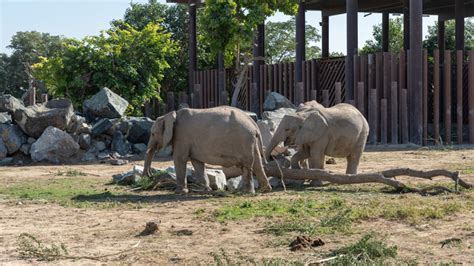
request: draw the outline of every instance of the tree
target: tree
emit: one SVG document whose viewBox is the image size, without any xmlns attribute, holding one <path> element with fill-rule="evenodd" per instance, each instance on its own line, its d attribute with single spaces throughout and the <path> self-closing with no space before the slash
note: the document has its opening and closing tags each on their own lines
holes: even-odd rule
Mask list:
<svg viewBox="0 0 474 266">
<path fill-rule="evenodd" d="M 400 52 L 403 48 L 403 19 L 400 17 L 389 20 L 389 51 L 394 52 Z M 366 54 L 370 54 L 382 51 L 382 24 L 378 24 L 373 26 L 373 40 L 367 40 L 365 44 L 361 50 L 361 53 Z"/>
<path fill-rule="evenodd" d="M 423 46 L 431 53 L 434 49 L 438 49 L 438 23 L 436 20 L 435 25 L 428 26 L 428 34 L 425 38 Z M 450 50 L 455 50 L 455 20 L 449 20 L 445 22 L 445 49 Z M 474 48 L 474 24 L 470 18 L 465 21 L 465 31 L 464 35 L 465 41 L 465 49 L 469 50 Z"/>
<path fill-rule="evenodd" d="M 285 62 L 290 62 L 295 60 L 295 52 L 296 42 L 295 35 L 296 25 L 295 18 L 290 19 L 290 20 L 282 22 L 267 22 L 265 30 L 265 40 L 266 62 L 267 64 L 271 64 Z M 320 41 L 321 37 L 315 27 L 307 24 L 305 29 L 306 43 L 306 58 L 317 58 L 320 54 L 320 48 L 315 45 L 316 42 Z"/>
<path fill-rule="evenodd" d="M 14 35 L 12 37 L 9 48 L 13 49 L 12 55 L 8 56 L 3 53 L 0 57 L 0 64 L 1 68 L 0 79 L 0 83 L 2 86 L 2 93 L 10 93 L 19 98 L 24 91 L 24 90 L 28 89 L 31 83 L 36 86 L 42 86 L 35 81 L 31 79 L 31 66 L 40 61 L 40 57 L 49 57 L 59 52 L 61 48 L 61 41 L 62 37 L 34 31 L 26 31 L 24 32 L 18 32 Z"/>
<path fill-rule="evenodd" d="M 95 93 L 102 87 L 107 86 L 131 102 L 132 108 L 141 106 L 143 102 L 153 97 L 158 97 L 158 92 L 166 70 L 170 68 L 168 60 L 176 55 L 177 49 L 176 44 L 171 38 L 171 34 L 166 32 L 159 24 L 149 23 L 140 31 L 123 22 L 116 22 L 109 30 L 101 32 L 99 36 L 86 37 L 82 40 L 68 39 L 63 42 L 63 48 L 60 54 L 48 58 L 43 57 L 41 61 L 33 66 L 35 75 L 38 79 L 44 80 L 50 93 L 55 96 L 64 96 L 70 98 L 78 107 L 88 97 Z M 139 108 L 130 110 L 135 114 L 139 113 Z"/>
</svg>

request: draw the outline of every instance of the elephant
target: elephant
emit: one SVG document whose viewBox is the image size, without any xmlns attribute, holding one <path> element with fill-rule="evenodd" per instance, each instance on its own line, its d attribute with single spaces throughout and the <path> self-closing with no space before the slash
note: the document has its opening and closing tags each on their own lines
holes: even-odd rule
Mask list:
<svg viewBox="0 0 474 266">
<path fill-rule="evenodd" d="M 256 175 L 262 192 L 268 192 L 272 190 L 263 168 L 263 163 L 266 163 L 264 156 L 262 142 L 258 127 L 251 117 L 241 110 L 233 107 L 224 106 L 205 109 L 198 109 L 184 108 L 167 114 L 157 118 L 152 127 L 145 157 L 144 170 L 144 176 L 151 176 L 151 163 L 156 151 L 171 144 L 173 149 L 173 157 L 177 178 L 177 193 L 184 194 L 188 192 L 186 174 L 186 165 L 189 159 L 195 169 L 196 177 L 204 186 L 206 190 L 210 191 L 209 182 L 205 169 L 205 164 L 219 165 L 225 167 L 235 166 L 241 168 L 243 175 L 243 187 L 246 192 L 255 193 L 254 182 L 252 182 L 252 171 Z"/>
<path fill-rule="evenodd" d="M 291 159 L 291 167 L 296 169 L 300 168 L 300 163 L 308 158 L 309 168 L 320 169 L 324 169 L 325 156 L 340 157 L 345 157 L 347 161 L 346 174 L 357 174 L 357 170 L 361 156 L 364 150 L 369 130 L 369 126 L 364 116 L 353 105 L 342 103 L 329 108 L 326 108 L 315 101 L 310 101 L 300 105 L 295 113 L 284 116 L 278 127 L 267 148 L 265 155 L 266 159 L 270 159 L 270 153 L 280 142 L 284 142 L 284 146 L 293 145 L 298 145 L 298 151 Z"/>
</svg>

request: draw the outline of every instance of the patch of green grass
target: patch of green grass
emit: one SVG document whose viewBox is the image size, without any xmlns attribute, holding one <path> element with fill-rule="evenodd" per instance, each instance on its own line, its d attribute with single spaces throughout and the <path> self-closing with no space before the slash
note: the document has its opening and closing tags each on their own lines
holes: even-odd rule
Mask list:
<svg viewBox="0 0 474 266">
<path fill-rule="evenodd" d="M 339 249 L 332 252 L 331 256 L 338 256 L 338 258 L 332 261 L 328 261 L 325 265 L 383 265 L 385 260 L 392 258 L 396 258 L 397 254 L 397 246 L 389 246 L 384 242 L 378 239 L 372 234 L 368 234 L 363 236 L 359 241 L 353 244 Z"/>
<path fill-rule="evenodd" d="M 77 176 L 87 176 L 87 174 L 78 170 L 70 168 L 68 168 L 64 171 L 62 170 L 58 170 L 55 175 L 58 176 L 76 177 Z"/>
<path fill-rule="evenodd" d="M 60 179 L 43 179 L 31 180 L 9 184 L 3 184 L 0 188 L 0 195 L 6 195 L 13 198 L 28 200 L 45 200 L 49 202 L 57 203 L 64 206 L 81 207 L 96 207 L 107 208 L 119 206 L 120 203 L 112 201 L 108 201 L 106 198 L 114 195 L 109 191 L 104 192 L 103 184 L 103 180 L 95 178 L 62 178 Z M 93 200 L 75 200 L 81 197 L 89 198 Z M 92 197 L 96 195 L 101 195 L 101 200 Z M 119 195 L 122 192 L 118 191 Z"/>
<path fill-rule="evenodd" d="M 213 252 L 209 253 L 213 260 L 213 265 L 221 266 L 228 265 L 262 265 L 266 266 L 295 265 L 295 266 L 304 265 L 304 262 L 295 261 L 291 261 L 286 259 L 280 258 L 267 258 L 257 259 L 252 256 L 244 255 L 239 252 L 235 252 L 234 254 L 230 254 L 221 248 L 218 252 Z"/>
<path fill-rule="evenodd" d="M 29 259 L 36 259 L 40 261 L 53 261 L 61 258 L 68 255 L 68 252 L 64 244 L 61 243 L 60 245 L 52 244 L 49 247 L 32 235 L 26 233 L 22 233 L 18 238 L 17 243 L 17 251 L 21 257 Z"/>
</svg>

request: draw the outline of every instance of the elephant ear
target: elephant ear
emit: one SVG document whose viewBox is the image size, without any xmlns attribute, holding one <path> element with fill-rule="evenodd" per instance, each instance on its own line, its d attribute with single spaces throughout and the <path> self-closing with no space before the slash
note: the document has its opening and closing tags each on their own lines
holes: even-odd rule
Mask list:
<svg viewBox="0 0 474 266">
<path fill-rule="evenodd" d="M 176 112 L 174 111 L 172 112 L 171 112 L 164 117 L 163 143 L 163 147 L 166 147 L 171 141 L 173 137 L 173 134 L 174 124 L 176 120 Z"/>
<path fill-rule="evenodd" d="M 303 122 L 302 126 L 298 132 L 296 133 L 295 142 L 297 145 L 301 145 L 319 140 L 318 139 L 326 133 L 328 126 L 327 120 L 323 117 L 319 111 L 314 111 L 309 113 L 307 117 Z"/>
</svg>

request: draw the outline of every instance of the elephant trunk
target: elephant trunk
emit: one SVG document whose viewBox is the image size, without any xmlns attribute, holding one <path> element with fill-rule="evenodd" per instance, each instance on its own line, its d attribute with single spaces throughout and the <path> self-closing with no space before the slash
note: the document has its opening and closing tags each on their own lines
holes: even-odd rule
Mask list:
<svg viewBox="0 0 474 266">
<path fill-rule="evenodd" d="M 273 150 L 279 143 L 285 141 L 286 137 L 287 139 L 287 132 L 286 134 L 285 130 L 281 130 L 280 127 L 279 127 L 273 136 L 270 142 L 266 148 L 265 153 L 265 158 L 269 161 Z"/>
<path fill-rule="evenodd" d="M 144 167 L 143 176 L 148 177 L 152 176 L 151 167 L 151 163 L 153 160 L 154 155 L 156 151 L 156 144 L 150 139 L 149 144 L 148 142 L 146 153 Z"/>
</svg>

